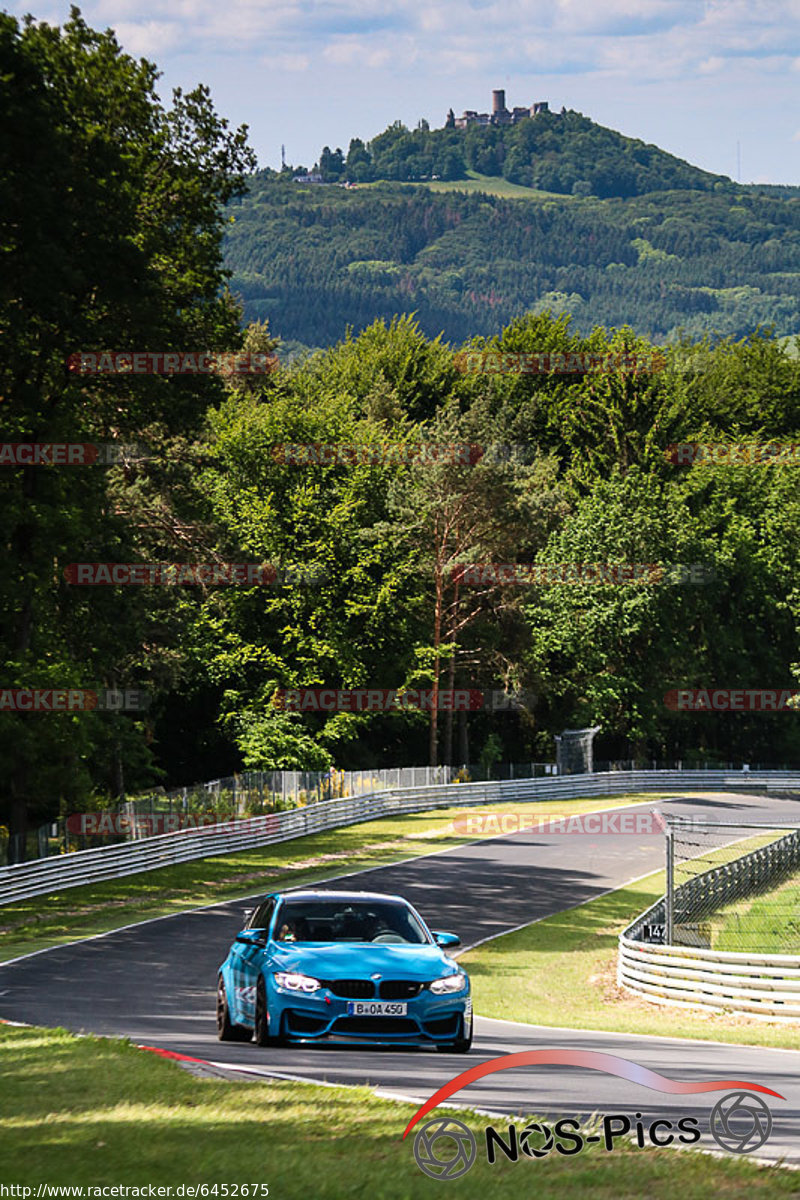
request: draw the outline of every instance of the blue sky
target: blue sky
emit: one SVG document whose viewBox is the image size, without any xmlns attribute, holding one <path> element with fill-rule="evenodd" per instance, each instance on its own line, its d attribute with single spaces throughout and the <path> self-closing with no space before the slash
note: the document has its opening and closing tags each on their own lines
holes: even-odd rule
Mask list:
<svg viewBox="0 0 800 1200">
<path fill-rule="evenodd" d="M 282 142 L 289 162 L 310 166 L 324 144 L 346 150 L 351 136 L 369 139 L 397 118 L 413 127 L 422 116 L 433 126 L 442 126 L 448 108 L 489 110 L 492 88 L 505 87 L 508 107 L 544 99 L 555 109 L 565 105 L 625 134 L 654 143 L 709 170 L 736 177 L 739 141 L 742 182 L 800 183 L 800 0 L 399 0 L 222 0 L 103 0 L 81 5 L 85 21 L 97 28 L 113 27 L 127 52 L 154 60 L 163 72 L 161 95 L 202 82 L 210 85 L 217 109 L 233 124 L 247 123 L 261 165 L 279 166 Z M 27 0 L 6 10 L 60 24 L 66 19 L 70 3 Z"/>
</svg>

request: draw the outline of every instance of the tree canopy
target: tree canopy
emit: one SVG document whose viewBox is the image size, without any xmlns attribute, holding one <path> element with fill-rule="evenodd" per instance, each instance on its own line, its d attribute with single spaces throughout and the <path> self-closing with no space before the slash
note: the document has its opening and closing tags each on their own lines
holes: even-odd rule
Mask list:
<svg viewBox="0 0 800 1200">
<path fill-rule="evenodd" d="M 152 697 L 146 713 L 0 711 L 0 811 L 20 840 L 27 826 L 161 782 L 174 785 L 248 768 L 325 768 L 549 759 L 562 728 L 600 724 L 597 758 L 796 760 L 800 738 L 792 713 L 677 712 L 667 699 L 676 688 L 791 688 L 798 675 L 798 451 L 769 461 L 672 461 L 667 447 L 683 442 L 800 444 L 800 361 L 773 328 L 753 324 L 744 337 L 675 336 L 652 371 L 628 370 L 625 355 L 651 360 L 657 345 L 630 319 L 603 324 L 503 289 L 526 255 L 539 255 L 540 287 L 577 288 L 613 254 L 622 270 L 642 268 L 646 311 L 664 310 L 694 249 L 709 263 L 745 252 L 766 272 L 774 252 L 762 235 L 771 217 L 788 267 L 797 240 L 788 200 L 754 197 L 734 242 L 720 192 L 701 193 L 702 221 L 673 220 L 671 199 L 649 197 L 625 234 L 595 208 L 589 237 L 578 207 L 524 209 L 482 197 L 372 196 L 322 203 L 275 183 L 270 202 L 284 210 L 285 226 L 254 220 L 245 129 L 229 131 L 203 87 L 160 104 L 154 65 L 125 56 L 111 33 L 95 33 L 75 11 L 62 29 L 0 16 L 0 77 L 8 136 L 0 144 L 0 331 L 0 413 L 5 443 L 139 443 L 147 449 L 112 466 L 0 465 L 7 570 L 0 581 L 4 697 L 14 688 L 141 687 Z M 260 376 L 76 375 L 65 364 L 80 349 L 282 352 L 275 325 L 308 304 L 309 345 L 321 344 L 360 294 L 361 318 L 330 345 Z M 496 708 L 292 712 L 278 698 L 298 688 L 408 690 L 537 698 Z M 77 587 L 70 563 L 246 564 L 272 572 L 265 583 Z M 223 234 L 249 226 L 255 270 L 281 275 L 263 320 L 248 325 L 226 287 Z M 501 355 L 594 354 L 613 365 L 583 373 L 465 372 L 461 350 Z M 430 329 L 431 308 L 415 316 L 415 271 L 459 299 L 460 338 L 447 342 Z M 310 301 L 295 233 L 302 218 L 324 240 L 337 281 L 318 280 L 323 316 Z M 574 572 L 584 565 L 650 564 L 647 579 L 589 582 Z M 392 130 L 387 145 L 432 132 Z M 567 274 L 558 254 L 571 236 L 573 262 Z M 384 289 L 386 314 L 375 319 L 375 290 Z"/>
</svg>

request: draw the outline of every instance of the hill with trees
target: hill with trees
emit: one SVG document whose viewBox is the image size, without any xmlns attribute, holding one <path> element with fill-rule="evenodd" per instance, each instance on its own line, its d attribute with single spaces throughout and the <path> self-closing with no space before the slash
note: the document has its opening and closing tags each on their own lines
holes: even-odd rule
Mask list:
<svg viewBox="0 0 800 1200">
<path fill-rule="evenodd" d="M 75 11 L 61 29 L 0 14 L 0 54 L 13 99 L 0 149 L 0 236 L 6 269 L 0 287 L 0 409 L 5 443 L 145 445 L 108 466 L 4 463 L 0 478 L 6 569 L 0 582 L 0 838 L 9 826 L 19 853 L 28 829 L 162 783 L 174 786 L 247 768 L 365 767 L 479 760 L 488 747 L 508 761 L 552 760 L 555 736 L 566 727 L 601 725 L 595 757 L 797 763 L 800 733 L 792 712 L 676 712 L 665 699 L 674 688 L 791 688 L 800 675 L 797 461 L 674 464 L 664 449 L 683 440 L 800 443 L 800 362 L 773 332 L 749 328 L 744 338 L 675 337 L 659 370 L 639 374 L 617 367 L 580 374 L 469 374 L 459 368 L 458 347 L 530 354 L 652 355 L 653 343 L 630 326 L 636 321 L 669 330 L 690 303 L 696 318 L 758 323 L 772 304 L 788 325 L 798 267 L 797 200 L 744 192 L 668 191 L 623 199 L 578 198 L 535 203 L 393 188 L 306 188 L 254 174 L 244 129 L 228 130 L 204 89 L 159 100 L 156 68 L 125 56 L 112 33 L 91 31 Z M 76 375 L 65 364 L 77 350 L 271 351 L 275 332 L 331 346 L 266 375 Z M 505 711 L 290 712 L 277 702 L 281 688 L 429 688 L 534 693 L 536 702 Z M 501 575 L 466 586 L 461 568 L 469 564 L 700 564 L 702 580 L 668 574 L 639 585 L 512 583 Z M 171 585 L 76 587 L 72 563 L 275 565 L 268 584 L 223 586 L 206 577 Z M 15 690 L 144 689 L 152 700 L 146 711 L 23 710 L 8 702 Z M 227 259 L 274 322 L 247 326 L 225 285 L 222 251 L 227 230 Z M 520 452 L 460 458 L 380 453 L 395 445 L 513 446 Z M 371 454 L 293 461 L 285 446 L 372 447 Z M 557 318 L 552 293 L 569 301 Z"/>
<path fill-rule="evenodd" d="M 773 325 L 780 336 L 800 332 L 800 198 L 793 193 L 774 195 L 726 184 L 711 189 L 663 190 L 626 198 L 548 197 L 512 200 L 490 194 L 430 191 L 428 185 L 382 184 L 355 188 L 300 184 L 265 170 L 250 177 L 248 193 L 231 203 L 223 250 L 234 293 L 241 298 L 247 320 L 269 319 L 272 329 L 286 340 L 319 347 L 340 340 L 349 325 L 356 333 L 376 319 L 414 311 L 425 334 L 457 343 L 475 334 L 491 336 L 523 312 L 571 313 L 575 327 L 588 334 L 595 324 L 630 327 L 660 343 L 705 334 L 742 337 L 759 325 Z"/>
<path fill-rule="evenodd" d="M 448 126 L 432 130 L 424 119 L 411 131 L 400 120 L 366 143 L 358 137 L 351 139 L 347 154 L 324 147 L 313 171 L 322 175 L 323 182 L 422 181 L 432 179 L 457 180 L 466 178 L 469 170 L 503 178 L 517 184 L 556 193 L 608 197 L 630 197 L 660 190 L 710 190 L 731 184 L 728 177 L 708 173 L 652 145 L 597 124 L 579 112 L 563 110 L 560 114 L 546 111 L 507 125 L 468 124 L 464 129 Z"/>
</svg>

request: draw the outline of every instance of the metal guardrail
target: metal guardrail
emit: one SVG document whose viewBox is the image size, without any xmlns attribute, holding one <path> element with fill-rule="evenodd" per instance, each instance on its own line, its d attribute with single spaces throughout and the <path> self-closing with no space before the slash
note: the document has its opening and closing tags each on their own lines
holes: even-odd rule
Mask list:
<svg viewBox="0 0 800 1200">
<path fill-rule="evenodd" d="M 676 925 L 683 923 L 687 917 L 698 913 L 709 914 L 719 909 L 731 900 L 753 895 L 777 883 L 800 866 L 800 830 L 795 830 L 783 837 L 727 863 L 697 875 L 675 890 L 674 919 Z"/>
<path fill-rule="evenodd" d="M 667 945 L 645 940 L 650 932 L 666 926 L 666 896 L 634 920 L 619 937 L 617 985 L 660 1003 L 736 1011 L 782 1021 L 800 1021 L 800 955 L 746 953 L 716 950 L 700 946 Z M 769 844 L 703 873 L 677 888 L 674 897 L 675 923 L 679 927 L 681 910 L 696 911 L 698 899 L 709 914 L 725 905 L 728 900 L 758 893 L 783 879 L 800 865 L 800 830 L 796 830 Z"/>
<path fill-rule="evenodd" d="M 703 901 L 703 910 L 709 913 L 719 909 L 731 898 L 738 898 L 778 881 L 782 876 L 800 866 L 800 830 L 796 830 L 763 847 L 758 848 L 728 863 L 722 864 L 698 875 L 674 890 L 674 921 L 679 926 L 681 915 L 688 911 L 697 911 L 699 899 Z M 666 927 L 666 896 L 662 898 L 635 919 L 622 935 L 635 942 L 648 941 L 648 929 Z M 751 829 L 761 828 L 756 825 L 747 825 Z M 763 829 L 777 828 L 764 825 Z"/>
<path fill-rule="evenodd" d="M 130 796 L 111 807 L 92 812 L 76 812 L 44 823 L 27 835 L 4 836 L 0 824 L 0 867 L 28 860 L 21 852 L 31 839 L 38 842 L 36 858 L 95 848 L 194 827 L 264 815 L 331 800 L 370 795 L 378 791 L 437 786 L 465 782 L 481 782 L 536 778 L 558 774 L 555 763 L 524 762 L 520 763 L 471 764 L 348 770 L 333 768 L 323 771 L 289 770 L 247 771 L 170 790 L 160 788 Z M 602 770 L 631 770 L 635 764 L 604 764 Z M 639 763 L 642 770 L 659 765 Z"/>
<path fill-rule="evenodd" d="M 800 1020 L 800 956 L 725 952 L 693 947 L 661 946 L 632 941 L 621 934 L 618 964 L 618 981 L 621 986 L 655 1002 L 716 1010 L 728 1010 L 794 1023 Z"/>
<path fill-rule="evenodd" d="M 306 835 L 379 818 L 435 809 L 517 801 L 542 801 L 676 789 L 699 791 L 739 788 L 777 790 L 800 789 L 800 773 L 783 772 L 699 771 L 666 771 L 607 772 L 603 773 L 474 784 L 456 784 L 382 791 L 370 795 L 323 802 L 302 808 L 198 829 L 182 830 L 119 845 L 108 846 L 0 868 L 0 906 L 36 896 L 186 862 L 290 840 Z"/>
</svg>

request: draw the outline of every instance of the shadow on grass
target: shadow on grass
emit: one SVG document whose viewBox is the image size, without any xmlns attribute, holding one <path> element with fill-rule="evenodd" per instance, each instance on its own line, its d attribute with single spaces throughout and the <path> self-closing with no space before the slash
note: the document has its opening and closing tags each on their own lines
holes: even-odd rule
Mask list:
<svg viewBox="0 0 800 1200">
<path fill-rule="evenodd" d="M 119 1043 L 72 1039 L 61 1031 L 7 1030 L 0 1032 L 3 1080 L 0 1109 L 4 1116 L 3 1180 L 70 1185 L 206 1184 L 248 1182 L 252 1200 L 263 1196 L 262 1184 L 273 1198 L 328 1200 L 408 1200 L 442 1196 L 442 1182 L 424 1176 L 413 1158 L 413 1134 L 404 1141 L 401 1136 L 415 1106 L 377 1099 L 365 1089 L 325 1089 L 299 1084 L 204 1081 Z M 577 1158 L 554 1156 L 542 1160 L 486 1164 L 483 1133 L 488 1119 L 461 1111 L 457 1114 L 476 1134 L 477 1161 L 457 1187 L 462 1200 L 515 1196 L 535 1183 L 536 1200 L 559 1200 L 566 1195 L 600 1200 L 671 1199 L 678 1189 L 683 1200 L 707 1200 L 708 1196 L 771 1198 L 796 1195 L 796 1176 L 737 1160 L 718 1161 L 699 1154 L 619 1148 L 613 1155 L 590 1149 Z M 48 1066 L 59 1068 L 47 1084 Z"/>
<path fill-rule="evenodd" d="M 472 951 L 467 951 L 461 961 L 472 978 L 495 975 L 499 972 L 512 973 L 531 971 L 530 954 L 565 954 L 616 950 L 619 935 L 628 924 L 663 893 L 656 887 L 650 892 L 621 890 L 548 917 L 521 930 L 501 936 Z M 522 955 L 524 960 L 515 965 L 513 960 Z"/>
</svg>

